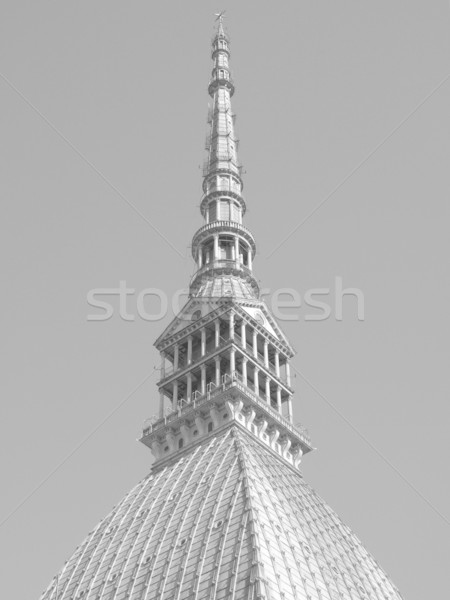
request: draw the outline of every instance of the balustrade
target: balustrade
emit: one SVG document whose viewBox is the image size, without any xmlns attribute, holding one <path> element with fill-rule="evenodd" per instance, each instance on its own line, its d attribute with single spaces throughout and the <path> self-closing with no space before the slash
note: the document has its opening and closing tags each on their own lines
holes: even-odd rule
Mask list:
<svg viewBox="0 0 450 600">
<path fill-rule="evenodd" d="M 145 422 L 150 422 L 143 430 L 143 436 L 147 435 L 160 428 L 165 426 L 173 420 L 182 415 L 185 411 L 195 409 L 232 386 L 236 387 L 250 399 L 266 411 L 285 428 L 301 438 L 308 446 L 311 446 L 311 441 L 308 430 L 304 426 L 299 423 L 294 426 L 281 414 L 251 390 L 248 386 L 243 383 L 241 374 L 235 371 L 231 374 L 227 373 L 222 376 L 220 386 L 210 382 L 207 386 L 206 393 L 202 395 L 198 390 L 192 393 L 189 401 L 184 398 L 180 399 L 178 409 L 155 421 L 155 416 Z"/>
</svg>

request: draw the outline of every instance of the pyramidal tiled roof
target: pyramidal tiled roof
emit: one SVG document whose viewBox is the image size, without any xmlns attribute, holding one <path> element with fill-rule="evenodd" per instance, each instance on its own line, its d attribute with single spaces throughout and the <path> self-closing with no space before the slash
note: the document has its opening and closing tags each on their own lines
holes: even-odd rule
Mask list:
<svg viewBox="0 0 450 600">
<path fill-rule="evenodd" d="M 87 537 L 43 595 L 41 600 L 145 600 L 257 600 L 339 600 L 385 600 L 402 598 L 386 575 L 351 531 L 304 480 L 301 474 L 236 424 L 231 424 L 157 466 L 150 475 L 138 484 Z"/>
</svg>

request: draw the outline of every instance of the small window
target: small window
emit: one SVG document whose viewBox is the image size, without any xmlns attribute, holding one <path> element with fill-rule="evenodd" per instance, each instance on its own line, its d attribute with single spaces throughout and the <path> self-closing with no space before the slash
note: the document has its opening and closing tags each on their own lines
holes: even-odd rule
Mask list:
<svg viewBox="0 0 450 600">
<path fill-rule="evenodd" d="M 165 446 L 164 451 L 164 452 L 168 452 L 169 450 L 169 446 Z"/>
<path fill-rule="evenodd" d="M 197 436 L 198 434 L 198 430 L 197 429 L 193 431 L 193 436 Z"/>
<path fill-rule="evenodd" d="M 220 528 L 223 524 L 223 520 L 219 520 L 214 524 L 214 528 L 216 529 Z"/>
<path fill-rule="evenodd" d="M 187 541 L 187 538 L 184 538 L 180 540 L 179 545 L 180 547 L 185 545 Z"/>
<path fill-rule="evenodd" d="M 151 556 L 147 556 L 145 560 L 145 564 L 148 564 L 151 560 Z"/>
<path fill-rule="evenodd" d="M 208 424 L 208 432 L 212 432 L 213 428 L 213 424 L 214 423 L 210 422 Z"/>
<path fill-rule="evenodd" d="M 223 419 L 227 419 L 228 418 L 228 414 L 226 413 L 223 414 Z"/>
<path fill-rule="evenodd" d="M 181 449 L 183 447 L 184 443 L 184 442 L 183 438 L 180 438 L 178 442 L 178 448 Z"/>
</svg>

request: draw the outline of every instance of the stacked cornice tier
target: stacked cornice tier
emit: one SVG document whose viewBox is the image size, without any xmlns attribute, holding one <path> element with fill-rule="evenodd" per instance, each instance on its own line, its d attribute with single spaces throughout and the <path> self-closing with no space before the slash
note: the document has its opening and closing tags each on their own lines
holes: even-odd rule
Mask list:
<svg viewBox="0 0 450 600">
<path fill-rule="evenodd" d="M 195 266 L 187 303 L 154 343 L 160 355 L 159 412 L 145 421 L 139 439 L 154 455 L 150 474 L 134 487 L 92 531 L 69 559 L 42 596 L 42 600 L 401 600 L 399 592 L 359 540 L 304 480 L 300 470 L 303 457 L 314 449 L 308 432 L 293 416 L 299 409 L 298 399 L 294 406 L 290 364 L 295 352 L 261 297 L 253 269 L 256 246 L 253 236 L 243 223 L 245 208 L 231 102 L 234 89 L 229 66 L 229 40 L 220 14 L 212 46 L 213 71 L 208 90 L 212 100 L 201 210 L 205 222 L 195 234 L 191 245 Z"/>
</svg>

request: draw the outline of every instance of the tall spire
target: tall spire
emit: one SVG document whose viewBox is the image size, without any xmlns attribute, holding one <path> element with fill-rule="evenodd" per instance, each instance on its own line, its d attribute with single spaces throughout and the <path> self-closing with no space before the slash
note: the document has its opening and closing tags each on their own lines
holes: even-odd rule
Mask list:
<svg viewBox="0 0 450 600">
<path fill-rule="evenodd" d="M 160 406 L 158 418 L 144 429 L 143 443 L 151 448 L 158 461 L 164 461 L 183 447 L 185 441 L 196 443 L 222 421 L 217 420 L 216 407 L 223 405 L 225 391 L 243 400 L 239 410 L 252 410 L 254 417 L 265 422 L 264 429 L 276 431 L 276 439 L 289 440 L 289 462 L 298 468 L 302 455 L 312 449 L 308 434 L 293 427 L 292 396 L 289 361 L 295 353 L 262 299 L 252 269 L 256 247 L 253 235 L 242 223 L 245 210 L 240 169 L 237 158 L 236 139 L 230 98 L 234 91 L 229 65 L 229 40 L 219 14 L 219 24 L 212 42 L 213 71 L 208 90 L 212 98 L 208 152 L 203 181 L 204 194 L 200 209 L 206 223 L 195 233 L 192 243 L 192 253 L 197 266 L 190 285 L 190 299 L 154 344 L 161 354 L 161 378 L 159 382 Z M 173 431 L 184 431 L 185 421 L 195 417 L 195 434 L 173 436 Z M 170 431 L 164 429 L 170 421 Z M 223 411 L 222 419 L 228 418 Z"/>
<path fill-rule="evenodd" d="M 216 15 L 218 23 L 217 30 L 212 42 L 212 54 L 213 66 L 208 91 L 212 99 L 208 117 L 209 129 L 206 145 L 207 155 L 203 175 L 203 197 L 200 209 L 206 224 L 195 233 L 192 243 L 192 253 L 197 265 L 197 270 L 192 279 L 190 289 L 191 296 L 219 296 L 226 295 L 240 297 L 257 298 L 259 293 L 258 285 L 252 273 L 252 264 L 256 249 L 254 238 L 250 231 L 243 226 L 243 219 L 246 209 L 245 201 L 242 195 L 243 185 L 240 166 L 237 155 L 238 143 L 234 127 L 235 118 L 231 106 L 231 98 L 235 90 L 229 64 L 229 38 L 223 25 L 223 12 Z M 228 285 L 223 285 L 225 276 Z"/>
</svg>

